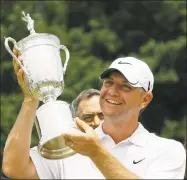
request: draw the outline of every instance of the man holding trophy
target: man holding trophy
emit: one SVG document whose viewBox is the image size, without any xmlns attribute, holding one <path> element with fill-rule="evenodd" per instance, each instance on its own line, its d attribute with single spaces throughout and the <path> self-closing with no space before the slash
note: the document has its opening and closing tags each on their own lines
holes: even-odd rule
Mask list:
<svg viewBox="0 0 187 180">
<path fill-rule="evenodd" d="M 149 133 L 138 120 L 141 110 L 146 108 L 153 98 L 152 94 L 154 79 L 152 72 L 146 63 L 133 57 L 117 58 L 108 69 L 103 72 L 99 77 L 103 80 L 103 84 L 100 94 L 100 103 L 101 109 L 104 115 L 104 121 L 94 130 L 83 121 L 76 117 L 76 127 L 71 122 L 71 116 L 67 107 L 66 103 L 56 103 L 55 88 L 59 89 L 59 83 L 54 84 L 55 76 L 51 77 L 43 77 L 33 64 L 27 58 L 32 56 L 34 45 L 28 42 L 36 37 L 36 34 L 26 40 L 26 43 L 18 43 L 19 47 L 12 53 L 15 60 L 13 60 L 14 69 L 17 75 L 18 82 L 22 89 L 24 96 L 23 103 L 16 121 L 7 139 L 4 150 L 3 163 L 3 171 L 9 178 L 24 179 L 122 179 L 183 179 L 185 170 L 186 158 L 184 147 L 179 142 L 159 137 L 152 133 Z M 35 114 L 37 117 L 39 125 L 40 142 L 38 147 L 30 148 L 32 130 L 35 120 Z M 41 38 L 34 40 L 42 46 L 46 43 L 50 44 L 51 50 L 58 45 L 48 42 L 49 38 L 45 38 L 45 42 L 41 42 Z M 44 105 L 38 109 L 39 100 L 43 101 Z M 60 127 L 53 126 L 53 121 L 57 118 L 58 119 L 55 123 Z M 20 54 L 17 53 L 21 46 Z M 57 58 L 57 53 L 52 54 Z M 50 75 L 56 74 L 52 71 Z"/>
</svg>

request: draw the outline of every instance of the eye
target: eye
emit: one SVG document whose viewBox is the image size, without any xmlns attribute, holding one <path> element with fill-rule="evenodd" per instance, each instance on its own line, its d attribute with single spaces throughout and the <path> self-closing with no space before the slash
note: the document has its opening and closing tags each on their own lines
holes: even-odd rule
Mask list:
<svg viewBox="0 0 187 180">
<path fill-rule="evenodd" d="M 86 114 L 88 115 L 84 115 L 82 118 L 82 120 L 86 122 L 90 122 L 94 120 L 93 119 L 94 115 L 92 114 Z"/>
<path fill-rule="evenodd" d="M 123 87 L 126 88 L 130 88 L 131 89 L 130 85 L 126 84 L 124 84 Z"/>
<path fill-rule="evenodd" d="M 127 91 L 132 91 L 134 89 L 128 84 L 124 84 L 122 85 L 124 90 Z"/>
<path fill-rule="evenodd" d="M 105 79 L 103 83 L 103 85 L 108 86 L 112 85 L 113 83 L 113 81 L 109 79 Z"/>
<path fill-rule="evenodd" d="M 99 114 L 98 112 L 98 116 L 102 121 L 104 119 L 104 115 L 101 111 Z"/>
</svg>

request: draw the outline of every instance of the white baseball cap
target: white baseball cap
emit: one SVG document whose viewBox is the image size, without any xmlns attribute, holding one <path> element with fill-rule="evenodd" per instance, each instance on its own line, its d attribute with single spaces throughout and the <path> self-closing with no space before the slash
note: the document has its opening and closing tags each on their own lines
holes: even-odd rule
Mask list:
<svg viewBox="0 0 187 180">
<path fill-rule="evenodd" d="M 146 91 L 151 91 L 153 90 L 154 78 L 153 74 L 151 70 L 147 64 L 141 60 L 138 59 L 133 57 L 122 57 L 124 58 L 119 58 L 112 62 L 112 63 L 108 69 L 103 72 L 100 76 L 101 79 L 103 79 L 107 76 L 108 76 L 110 72 L 112 72 L 116 70 L 122 73 L 128 81 L 133 87 L 141 87 Z"/>
</svg>

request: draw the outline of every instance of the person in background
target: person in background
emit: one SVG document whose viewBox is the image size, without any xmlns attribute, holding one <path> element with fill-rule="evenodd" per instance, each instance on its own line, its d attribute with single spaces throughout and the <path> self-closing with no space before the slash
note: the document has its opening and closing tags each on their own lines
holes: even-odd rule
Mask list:
<svg viewBox="0 0 187 180">
<path fill-rule="evenodd" d="M 94 129 L 98 127 L 103 119 L 104 119 L 104 116 L 102 112 L 101 111 L 100 105 L 99 103 L 100 91 L 99 91 L 95 89 L 87 89 L 83 91 L 72 101 L 71 106 L 74 118 L 77 117 L 82 120 Z"/>
</svg>

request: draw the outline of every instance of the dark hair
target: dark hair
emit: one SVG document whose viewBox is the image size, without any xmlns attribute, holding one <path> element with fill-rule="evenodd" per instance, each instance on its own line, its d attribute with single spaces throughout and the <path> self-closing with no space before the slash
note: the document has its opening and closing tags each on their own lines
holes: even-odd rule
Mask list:
<svg viewBox="0 0 187 180">
<path fill-rule="evenodd" d="M 87 89 L 85 90 L 84 90 L 73 100 L 71 104 L 71 108 L 73 116 L 74 117 L 76 117 L 77 110 L 80 102 L 83 100 L 88 99 L 93 96 L 96 95 L 100 96 L 100 91 L 96 89 Z"/>
</svg>

